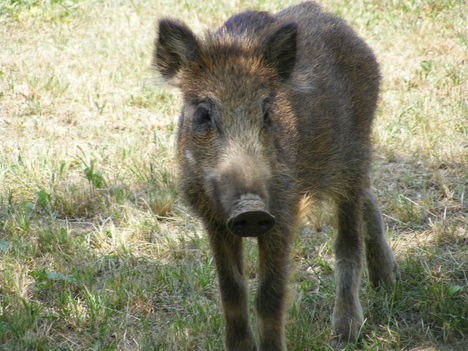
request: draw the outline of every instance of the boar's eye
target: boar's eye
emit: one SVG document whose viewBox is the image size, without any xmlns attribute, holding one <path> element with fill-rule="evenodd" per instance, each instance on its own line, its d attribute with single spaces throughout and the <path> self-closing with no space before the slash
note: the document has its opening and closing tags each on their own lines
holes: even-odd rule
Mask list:
<svg viewBox="0 0 468 351">
<path fill-rule="evenodd" d="M 198 130 L 202 131 L 212 126 L 212 122 L 210 110 L 206 107 L 202 106 L 198 106 L 196 110 L 195 111 L 193 118 L 193 125 L 196 130 Z"/>
<path fill-rule="evenodd" d="M 263 105 L 263 124 L 265 128 L 269 128 L 270 127 L 272 122 L 271 119 L 271 110 L 270 103 L 269 99 L 265 99 Z"/>
</svg>

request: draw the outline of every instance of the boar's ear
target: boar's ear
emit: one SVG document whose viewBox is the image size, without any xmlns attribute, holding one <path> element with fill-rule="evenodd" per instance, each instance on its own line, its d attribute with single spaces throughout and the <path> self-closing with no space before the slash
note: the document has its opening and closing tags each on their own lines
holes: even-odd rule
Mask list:
<svg viewBox="0 0 468 351">
<path fill-rule="evenodd" d="M 297 29 L 297 25 L 294 23 L 288 23 L 281 26 L 266 38 L 264 46 L 264 58 L 267 64 L 275 68 L 280 78 L 284 80 L 287 80 L 292 72 L 296 61 Z"/>
<path fill-rule="evenodd" d="M 177 74 L 183 67 L 196 58 L 199 48 L 198 42 L 192 31 L 184 23 L 171 19 L 161 19 L 159 22 L 158 34 L 155 43 L 155 49 L 153 57 L 153 65 L 161 74 L 164 78 L 170 82 L 175 78 Z"/>
</svg>

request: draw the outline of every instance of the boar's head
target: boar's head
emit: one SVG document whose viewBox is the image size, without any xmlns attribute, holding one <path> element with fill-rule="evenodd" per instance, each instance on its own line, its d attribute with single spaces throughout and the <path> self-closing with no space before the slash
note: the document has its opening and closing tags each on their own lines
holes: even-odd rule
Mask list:
<svg viewBox="0 0 468 351">
<path fill-rule="evenodd" d="M 274 179 L 281 167 L 278 140 L 274 133 L 288 123 L 287 115 L 292 113 L 286 97 L 286 83 L 294 68 L 296 57 L 296 43 L 297 29 L 295 23 L 277 24 L 254 35 L 248 32 L 234 34 L 224 30 L 207 34 L 206 38 L 200 40 L 184 23 L 170 19 L 160 19 L 153 64 L 165 80 L 181 90 L 184 102 L 178 129 L 178 158 L 185 172 L 184 177 L 196 177 L 206 198 L 220 218 L 234 234 L 241 236 L 257 236 L 270 230 L 275 224 L 275 217 L 270 211 Z"/>
</svg>

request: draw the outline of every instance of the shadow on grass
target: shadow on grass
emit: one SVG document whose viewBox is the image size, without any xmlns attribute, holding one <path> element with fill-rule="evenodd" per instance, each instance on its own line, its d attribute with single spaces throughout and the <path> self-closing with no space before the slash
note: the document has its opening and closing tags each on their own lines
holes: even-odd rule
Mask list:
<svg viewBox="0 0 468 351">
<path fill-rule="evenodd" d="M 173 247 L 175 251 L 163 257 L 157 257 L 158 243 L 138 242 L 139 248 L 133 252 L 130 246 L 105 247 L 107 240 L 101 237 L 96 238 L 93 233 L 81 235 L 68 228 L 55 226 L 40 229 L 34 234 L 35 229 L 20 239 L 9 237 L 8 246 L 3 253 L 1 289 L 0 346 L 15 350 L 64 350 L 91 349 L 110 350 L 128 347 L 133 350 L 183 350 L 194 349 L 202 344 L 213 350 L 219 348 L 222 331 L 222 319 L 217 310 L 217 296 L 214 272 L 211 265 L 211 257 L 196 247 L 204 244 L 196 238 L 173 241 L 161 240 Z M 151 252 L 155 253 L 156 258 L 151 258 Z"/>
<path fill-rule="evenodd" d="M 167 217 L 158 217 L 147 207 L 148 212 L 119 222 L 117 226 L 96 216 L 80 221 L 65 220 L 47 213 L 39 203 L 16 204 L 5 202 L 2 206 L 1 272 L 0 291 L 1 310 L 0 323 L 0 349 L 33 350 L 218 350 L 222 348 L 223 324 L 213 263 L 206 239 L 196 220 L 189 218 L 182 207 L 178 207 Z M 402 278 L 391 292 L 374 291 L 363 278 L 361 298 L 367 320 L 363 328 L 362 342 L 357 348 L 364 350 L 409 350 L 424 347 L 436 350 L 464 350 L 467 329 L 466 252 L 467 243 L 463 227 L 456 171 L 451 178 L 444 178 L 411 162 L 386 163 L 379 161 L 376 170 L 376 187 L 386 218 L 391 243 L 395 250 Z M 331 334 L 330 316 L 334 297 L 333 256 L 333 232 L 327 225 L 324 232 L 313 232 L 305 227 L 300 228 L 293 257 L 296 268 L 291 284 L 293 292 L 287 327 L 289 350 L 328 350 L 327 341 Z M 252 283 L 250 298 L 252 303 L 255 281 L 256 245 L 249 240 L 247 257 Z M 141 212 L 141 204 L 150 201 L 150 194 L 144 191 L 140 193 L 143 200 L 126 202 L 127 213 Z M 453 214 L 449 219 L 444 215 L 448 210 Z"/>
</svg>

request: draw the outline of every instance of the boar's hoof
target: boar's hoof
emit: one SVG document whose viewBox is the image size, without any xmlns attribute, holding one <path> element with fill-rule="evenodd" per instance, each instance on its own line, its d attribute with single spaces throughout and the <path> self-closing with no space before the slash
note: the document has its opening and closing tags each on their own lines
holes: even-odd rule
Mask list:
<svg viewBox="0 0 468 351">
<path fill-rule="evenodd" d="M 270 230 L 274 226 L 275 222 L 275 218 L 271 214 L 266 211 L 260 210 L 255 210 L 253 211 L 247 211 L 239 213 L 228 220 L 227 224 L 229 229 L 235 234 L 242 237 L 255 237 L 260 235 Z"/>
</svg>

